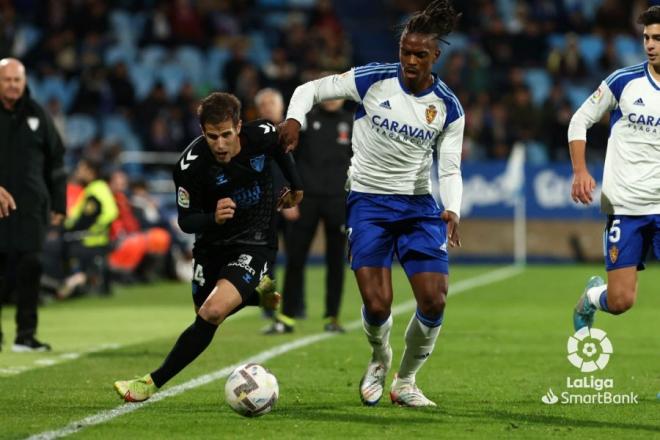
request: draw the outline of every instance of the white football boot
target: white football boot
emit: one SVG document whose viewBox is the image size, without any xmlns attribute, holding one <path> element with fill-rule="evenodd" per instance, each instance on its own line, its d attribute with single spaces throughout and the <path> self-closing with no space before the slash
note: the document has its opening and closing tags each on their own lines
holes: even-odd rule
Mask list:
<svg viewBox="0 0 660 440">
<path fill-rule="evenodd" d="M 436 403 L 427 398 L 417 387 L 414 382 L 400 381 L 397 374 L 395 374 L 390 393 L 390 397 L 393 404 L 409 407 L 433 407 L 437 406 Z"/>
<path fill-rule="evenodd" d="M 386 376 L 391 366 L 392 358 L 392 348 L 388 345 L 384 359 L 377 360 L 373 358 L 368 365 L 365 373 L 360 382 L 360 395 L 362 403 L 369 406 L 377 405 L 383 394 Z"/>
</svg>

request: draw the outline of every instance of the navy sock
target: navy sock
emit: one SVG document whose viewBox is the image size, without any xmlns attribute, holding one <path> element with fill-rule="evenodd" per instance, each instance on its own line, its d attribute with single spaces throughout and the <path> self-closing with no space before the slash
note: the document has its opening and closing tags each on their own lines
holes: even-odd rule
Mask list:
<svg viewBox="0 0 660 440">
<path fill-rule="evenodd" d="M 599 303 L 601 310 L 606 311 L 604 312 L 609 312 L 607 304 L 607 290 L 603 291 L 605 292 L 602 292 L 599 298 Z"/>
<path fill-rule="evenodd" d="M 155 385 L 159 388 L 177 374 L 203 352 L 211 342 L 218 327 L 215 325 L 206 321 L 198 315 L 197 316 L 194 323 L 182 332 L 175 344 L 163 363 L 158 369 L 151 373 L 151 377 Z"/>
</svg>

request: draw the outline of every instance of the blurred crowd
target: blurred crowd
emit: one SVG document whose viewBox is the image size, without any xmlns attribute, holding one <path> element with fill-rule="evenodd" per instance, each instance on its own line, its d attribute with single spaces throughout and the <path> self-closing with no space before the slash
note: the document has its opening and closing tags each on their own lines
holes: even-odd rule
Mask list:
<svg viewBox="0 0 660 440">
<path fill-rule="evenodd" d="M 397 60 L 397 26 L 412 12 L 423 9 L 429 0 L 41 0 L 0 0 L 0 58 L 13 55 L 27 65 L 29 93 L 50 111 L 67 147 L 66 163 L 71 171 L 83 160 L 100 165 L 99 176 L 112 176 L 111 184 L 120 204 L 134 208 L 143 206 L 129 201 L 153 189 L 163 192 L 164 197 L 150 196 L 160 220 L 154 222 L 140 221 L 137 229 L 112 240 L 122 244 L 134 231 L 146 234 L 154 226 L 168 231 L 150 244 L 143 240 L 139 245 L 143 256 L 155 249 L 163 256 L 164 240 L 177 242 L 176 229 L 168 226 L 173 200 L 169 186 L 153 183 L 169 181 L 169 167 L 183 148 L 200 133 L 196 115 L 197 100 L 212 90 L 232 91 L 243 103 L 244 120 L 252 120 L 260 114 L 254 97 L 266 86 L 280 91 L 286 104 L 296 86 L 327 71 L 341 71 L 362 63 Z M 538 164 L 567 160 L 566 131 L 573 112 L 612 70 L 644 60 L 640 26 L 635 23 L 638 14 L 655 1 L 640 0 L 456 0 L 455 7 L 463 13 L 456 30 L 442 45 L 443 52 L 436 72 L 457 94 L 467 113 L 464 160 L 506 160 L 513 145 L 521 141 L 526 147 L 528 160 Z M 589 131 L 589 161 L 603 160 L 609 128 L 606 119 Z M 121 273 L 124 262 L 116 254 L 113 271 Z"/>
<path fill-rule="evenodd" d="M 121 153 L 127 151 L 179 152 L 199 131 L 194 113 L 197 99 L 212 89 L 222 89 L 236 94 L 243 101 L 246 120 L 256 117 L 255 93 L 265 86 L 279 89 L 287 102 L 296 85 L 328 70 L 341 71 L 354 65 L 374 61 L 396 60 L 396 26 L 410 13 L 423 8 L 429 1 L 321 0 L 146 0 L 138 1 L 76 0 L 0 0 L 0 56 L 14 55 L 27 63 L 32 94 L 53 113 L 69 147 L 68 162 L 71 168 L 82 155 L 103 159 L 106 164 L 126 162 Z M 566 159 L 565 131 L 572 112 L 612 70 L 643 60 L 639 27 L 634 20 L 653 1 L 639 0 L 465 0 L 454 5 L 464 13 L 441 58 L 438 73 L 460 98 L 468 116 L 465 144 L 465 160 L 505 159 L 515 141 L 527 144 L 530 160 L 539 163 Z M 604 146 L 608 127 L 604 123 L 592 130 L 593 146 Z M 603 159 L 603 148 L 595 148 L 590 158 Z M 133 174 L 142 170 L 140 166 L 128 167 Z"/>
</svg>

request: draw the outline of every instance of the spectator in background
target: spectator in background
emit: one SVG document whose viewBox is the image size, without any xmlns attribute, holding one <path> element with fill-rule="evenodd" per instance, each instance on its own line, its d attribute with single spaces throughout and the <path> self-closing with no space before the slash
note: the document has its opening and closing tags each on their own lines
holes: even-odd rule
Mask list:
<svg viewBox="0 0 660 440">
<path fill-rule="evenodd" d="M 325 292 L 325 332 L 344 332 L 338 321 L 344 281 L 346 240 L 345 234 L 346 204 L 345 184 L 352 151 L 351 146 L 353 115 L 342 108 L 344 100 L 331 100 L 319 104 L 307 114 L 299 144 L 295 152 L 296 162 L 306 189 L 306 196 L 299 206 L 290 209 L 297 211 L 286 238 L 287 260 L 283 297 L 282 310 L 266 333 L 273 334 L 292 332 L 295 325 L 295 317 L 304 306 L 304 274 L 311 243 L 320 221 L 324 224 L 326 273 Z"/>
<path fill-rule="evenodd" d="M 67 244 L 67 254 L 70 260 L 72 274 L 68 277 L 59 293 L 60 298 L 64 298 L 71 295 L 77 287 L 85 284 L 89 287 L 98 289 L 101 294 L 110 294 L 110 282 L 107 271 L 106 258 L 110 249 L 110 226 L 118 215 L 118 209 L 110 187 L 100 176 L 101 164 L 84 157 L 79 163 L 75 171 L 75 179 L 83 188 L 82 193 L 68 214 L 65 223 L 65 240 Z"/>
<path fill-rule="evenodd" d="M 172 28 L 169 21 L 168 14 L 168 4 L 164 1 L 159 1 L 148 16 L 140 42 L 140 46 L 157 45 L 171 46 L 174 43 L 172 35 Z"/>
<path fill-rule="evenodd" d="M 136 103 L 135 90 L 128 73 L 128 68 L 124 62 L 117 62 L 111 69 L 108 79 L 108 84 L 110 88 L 112 98 L 115 109 L 124 112 L 131 112 Z"/>
<path fill-rule="evenodd" d="M 272 50 L 271 59 L 263 66 L 263 73 L 266 81 L 270 87 L 281 91 L 286 98 L 290 97 L 297 84 L 297 69 L 295 65 L 288 60 L 288 55 L 285 48 L 278 47 Z"/>
<path fill-rule="evenodd" d="M 540 124 L 541 138 L 547 146 L 550 159 L 557 161 L 568 159 L 568 153 L 566 150 L 566 134 L 573 111 L 564 89 L 560 82 L 555 82 L 552 87 L 550 93 L 543 106 L 541 113 L 541 118 L 542 124 Z"/>
<path fill-rule="evenodd" d="M 42 271 L 41 252 L 48 224 L 59 225 L 64 217 L 66 202 L 65 193 L 66 177 L 63 165 L 64 148 L 50 116 L 31 97 L 26 85 L 26 74 L 24 65 L 17 59 L 7 58 L 0 60 L 0 307 L 4 297 L 15 289 L 17 300 L 16 324 L 17 328 L 13 351 L 49 351 L 51 346 L 36 339 L 39 284 Z M 0 350 L 3 336 L 0 332 Z"/>
<path fill-rule="evenodd" d="M 585 78 L 587 74 L 587 70 L 586 65 L 579 48 L 579 36 L 576 34 L 568 34 L 566 37 L 565 48 L 561 49 L 554 49 L 548 57 L 547 68 L 550 73 L 557 78 L 565 79 L 580 80 Z"/>
</svg>

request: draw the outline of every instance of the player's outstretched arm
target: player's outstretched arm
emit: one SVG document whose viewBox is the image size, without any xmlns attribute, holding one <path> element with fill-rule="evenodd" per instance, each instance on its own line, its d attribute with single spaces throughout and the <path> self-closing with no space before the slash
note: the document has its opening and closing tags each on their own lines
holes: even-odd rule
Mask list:
<svg viewBox="0 0 660 440">
<path fill-rule="evenodd" d="M 356 87 L 355 81 L 354 70 L 352 69 L 340 75 L 329 75 L 316 80 L 305 83 L 297 87 L 292 96 L 288 108 L 285 122 L 280 127 L 280 144 L 284 147 L 286 152 L 294 150 L 297 144 L 300 127 L 304 122 L 307 113 L 312 109 L 313 105 L 317 104 L 323 101 L 337 99 L 345 99 L 359 102 L 361 98 Z"/>
</svg>

